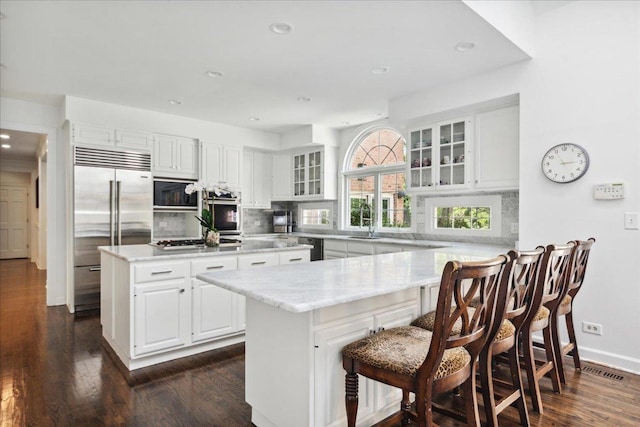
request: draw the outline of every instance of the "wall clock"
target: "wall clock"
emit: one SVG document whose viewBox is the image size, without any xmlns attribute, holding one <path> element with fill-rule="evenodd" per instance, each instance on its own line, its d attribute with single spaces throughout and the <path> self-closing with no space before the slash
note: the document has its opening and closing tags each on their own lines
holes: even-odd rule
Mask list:
<svg viewBox="0 0 640 427">
<path fill-rule="evenodd" d="M 542 170 L 545 177 L 554 182 L 559 183 L 567 183 L 575 181 L 580 178 L 587 172 L 589 165 L 589 157 L 587 151 L 579 145 L 571 143 L 563 143 L 555 146 L 549 149 L 542 158 Z"/>
</svg>

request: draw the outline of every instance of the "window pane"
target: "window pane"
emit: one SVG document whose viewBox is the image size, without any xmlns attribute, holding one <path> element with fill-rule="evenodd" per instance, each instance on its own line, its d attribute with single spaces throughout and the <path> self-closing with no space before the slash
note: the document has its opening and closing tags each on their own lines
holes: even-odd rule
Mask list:
<svg viewBox="0 0 640 427">
<path fill-rule="evenodd" d="M 490 230 L 491 208 L 487 207 L 457 206 L 455 207 L 436 207 L 434 213 L 437 228 L 469 229 L 482 230 Z"/>
<path fill-rule="evenodd" d="M 357 227 L 368 227 L 370 219 L 372 216 L 374 199 L 375 183 L 374 176 L 370 176 L 355 178 L 349 178 L 348 180 L 350 203 L 350 225 Z"/>
<path fill-rule="evenodd" d="M 405 140 L 397 133 L 388 129 L 383 129 L 369 134 L 354 150 L 351 158 L 350 169 L 356 169 L 369 166 L 396 164 L 400 164 L 405 162 Z"/>
<path fill-rule="evenodd" d="M 303 209 L 302 214 L 302 225 L 325 225 L 329 224 L 329 209 Z"/>
<path fill-rule="evenodd" d="M 395 228 L 407 228 L 411 226 L 410 205 L 410 196 L 405 193 L 406 187 L 406 173 L 397 173 L 395 174 L 381 174 L 381 181 L 382 219 L 382 227 Z"/>
</svg>

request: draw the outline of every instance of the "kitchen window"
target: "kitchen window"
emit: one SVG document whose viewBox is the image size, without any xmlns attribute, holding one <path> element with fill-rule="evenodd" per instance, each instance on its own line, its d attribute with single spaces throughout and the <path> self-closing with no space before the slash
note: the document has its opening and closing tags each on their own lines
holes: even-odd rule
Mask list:
<svg viewBox="0 0 640 427">
<path fill-rule="evenodd" d="M 502 198 L 498 195 L 483 196 L 443 197 L 425 198 L 426 233 L 431 234 L 470 236 L 485 236 L 500 237 L 502 224 L 501 214 L 502 210 Z"/>
<path fill-rule="evenodd" d="M 346 186 L 344 202 L 345 212 L 345 228 L 355 230 L 368 230 L 371 224 L 375 230 L 391 231 L 405 230 L 411 227 L 411 198 L 406 192 L 406 141 L 397 131 L 387 128 L 378 128 L 369 131 L 355 141 L 347 158 L 344 174 Z"/>
<path fill-rule="evenodd" d="M 298 205 L 298 228 L 302 229 L 306 228 L 310 229 L 315 228 L 329 229 L 333 228 L 332 211 L 332 203 L 304 203 Z"/>
</svg>

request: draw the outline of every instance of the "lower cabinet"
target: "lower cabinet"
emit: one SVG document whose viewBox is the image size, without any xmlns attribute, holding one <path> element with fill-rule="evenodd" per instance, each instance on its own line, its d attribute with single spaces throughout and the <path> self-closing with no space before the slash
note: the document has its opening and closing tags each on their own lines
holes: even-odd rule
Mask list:
<svg viewBox="0 0 640 427">
<path fill-rule="evenodd" d="M 314 368 L 316 405 L 315 412 L 315 426 L 342 426 L 347 425 L 345 405 L 345 371 L 342 364 L 342 348 L 349 343 L 389 328 L 406 325 L 419 316 L 420 306 L 414 293 L 410 301 L 384 308 L 380 308 L 343 319 L 335 323 L 331 322 L 330 326 L 318 330 L 314 333 L 315 359 Z M 384 410 L 391 405 L 396 411 L 401 397 L 401 390 L 359 376 L 358 393 L 359 397 L 358 412 L 358 421 L 362 422 L 373 414 Z"/>
<path fill-rule="evenodd" d="M 186 345 L 189 338 L 189 306 L 184 279 L 138 284 L 134 286 L 134 354 L 139 355 Z"/>
<path fill-rule="evenodd" d="M 309 262 L 310 250 L 300 250 L 223 256 L 180 258 L 162 261 L 129 262 L 103 252 L 101 261 L 104 268 L 101 277 L 102 306 L 101 317 L 104 338 L 127 367 L 131 370 L 221 347 L 243 341 L 246 321 L 246 302 L 245 297 L 197 279 L 196 275 L 207 272 L 302 262 Z"/>
</svg>

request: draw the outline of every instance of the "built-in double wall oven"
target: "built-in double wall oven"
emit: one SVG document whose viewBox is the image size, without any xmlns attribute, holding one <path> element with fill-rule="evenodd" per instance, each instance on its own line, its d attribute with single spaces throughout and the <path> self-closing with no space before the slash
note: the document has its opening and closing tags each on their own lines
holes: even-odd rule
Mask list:
<svg viewBox="0 0 640 427">
<path fill-rule="evenodd" d="M 213 217 L 214 227 L 223 235 L 238 235 L 241 231 L 241 211 L 238 199 L 221 197 L 219 198 L 213 198 Z"/>
</svg>

